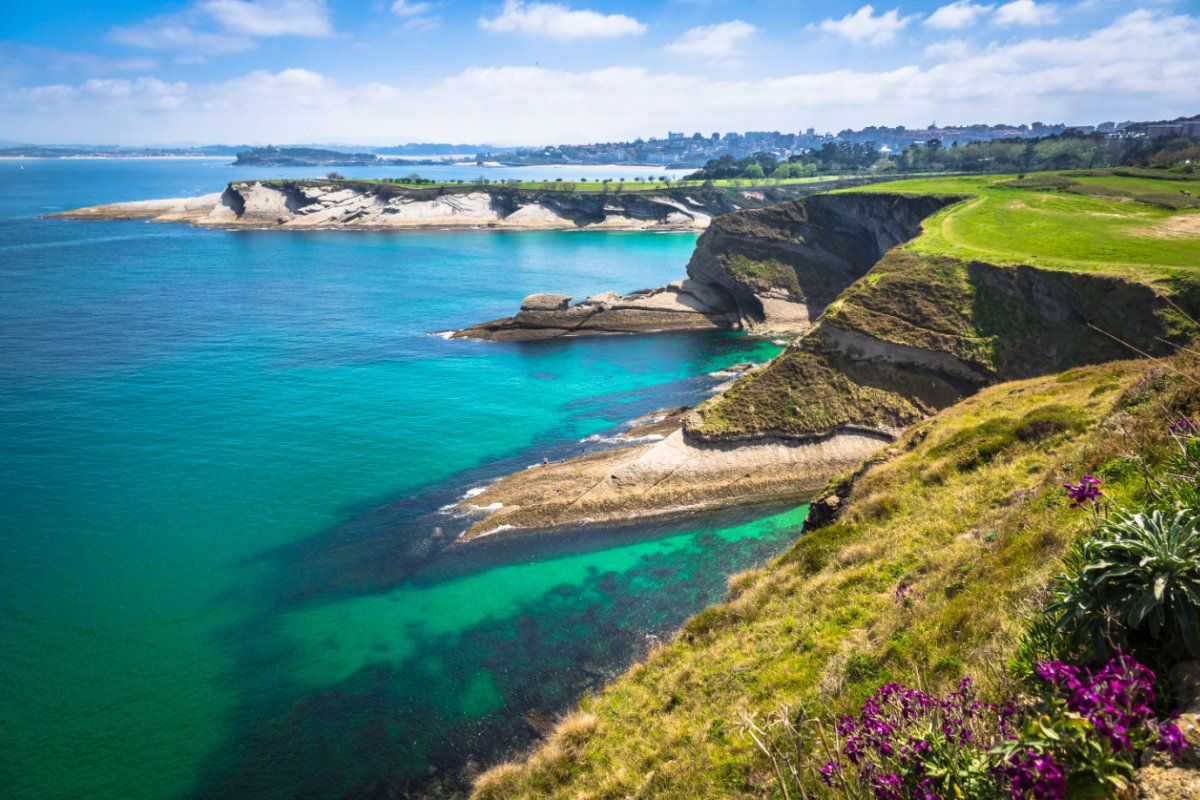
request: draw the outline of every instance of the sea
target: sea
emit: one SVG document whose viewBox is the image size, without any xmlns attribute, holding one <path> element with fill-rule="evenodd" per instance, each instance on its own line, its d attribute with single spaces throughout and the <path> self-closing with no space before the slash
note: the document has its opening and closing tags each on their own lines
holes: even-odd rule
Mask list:
<svg viewBox="0 0 1200 800">
<path fill-rule="evenodd" d="M 474 771 L 527 750 L 547 723 L 605 684 L 724 591 L 728 575 L 764 562 L 797 538 L 806 507 L 768 505 L 619 526 L 592 526 L 453 543 L 470 521 L 452 507 L 504 473 L 598 448 L 637 417 L 708 397 L 730 364 L 769 359 L 780 349 L 766 340 L 730 333 L 687 333 L 502 344 L 446 339 L 437 332 L 511 314 L 526 294 L 545 290 L 578 296 L 651 287 L 682 277 L 696 237 L 685 233 L 519 232 L 230 231 L 143 222 L 46 220 L 46 213 L 97 203 L 204 194 L 234 179 L 318 176 L 326 169 L 236 169 L 225 159 L 0 160 L 0 792 L 5 798 L 115 800 L 450 797 Z M 475 178 L 480 167 L 401 165 L 339 170 L 344 174 Z M 572 179 L 666 174 L 662 169 L 573 168 Z M 554 179 L 561 170 L 492 168 L 488 178 Z"/>
</svg>

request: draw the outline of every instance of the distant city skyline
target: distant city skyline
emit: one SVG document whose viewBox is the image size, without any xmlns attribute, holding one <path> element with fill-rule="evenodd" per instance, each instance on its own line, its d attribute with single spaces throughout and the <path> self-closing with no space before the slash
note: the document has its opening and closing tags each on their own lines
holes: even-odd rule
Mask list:
<svg viewBox="0 0 1200 800">
<path fill-rule="evenodd" d="M 8 6 L 0 17 L 0 139 L 32 143 L 101 142 L 129 145 L 177 142 L 345 142 L 376 146 L 425 141 L 528 145 L 633 140 L 649 131 L 838 130 L 869 125 L 995 124 L 1039 119 L 1077 125 L 1109 120 L 1169 118 L 1196 112 L 1195 53 L 1200 52 L 1200 1 L 1168 0 L 1138 4 L 1110 0 L 993 2 L 908 0 L 876 5 L 832 0 L 802 4 L 780 0 L 605 0 L 466 2 L 451 0 L 121 0 L 106 4 L 65 1 Z"/>
</svg>

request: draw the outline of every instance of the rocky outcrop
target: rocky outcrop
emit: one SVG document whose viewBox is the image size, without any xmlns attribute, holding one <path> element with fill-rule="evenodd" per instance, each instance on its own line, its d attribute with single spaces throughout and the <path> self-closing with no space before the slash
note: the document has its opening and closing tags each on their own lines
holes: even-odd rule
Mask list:
<svg viewBox="0 0 1200 800">
<path fill-rule="evenodd" d="M 868 433 L 843 433 L 806 440 L 764 440 L 742 445 L 696 442 L 685 436 L 676 417 L 659 434 L 631 437 L 631 441 L 646 438 L 658 440 L 594 453 L 563 461 L 530 468 L 503 478 L 468 502 L 485 516 L 477 518 L 460 539 L 465 541 L 497 533 L 528 528 L 544 528 L 592 522 L 609 522 L 699 510 L 771 497 L 807 497 L 824 486 L 831 475 L 851 468 L 884 446 L 889 439 Z"/>
<path fill-rule="evenodd" d="M 1200 797 L 1200 662 L 1185 662 L 1172 669 L 1172 678 L 1187 703 L 1176 723 L 1188 745 L 1179 753 L 1147 751 L 1141 768 L 1136 771 L 1134 782 L 1137 788 L 1137 796 L 1143 800 L 1195 800 Z"/>
<path fill-rule="evenodd" d="M 572 305 L 570 296 L 553 294 L 537 294 L 527 297 L 515 316 L 479 324 L 453 333 L 452 338 L 476 338 L 497 341 L 529 341 L 568 336 L 734 328 L 739 324 L 737 317 L 726 310 L 732 307 L 730 301 L 720 290 L 684 279 L 655 290 L 646 290 L 623 296 L 612 292 L 592 296 Z"/>
<path fill-rule="evenodd" d="M 765 188 L 754 192 L 698 186 L 649 192 L 611 191 L 528 190 L 502 184 L 410 188 L 379 181 L 333 180 L 231 182 L 223 192 L 198 197 L 110 204 L 83 208 L 51 215 L 75 219 L 147 219 L 158 222 L 184 222 L 199 226 L 280 229 L 342 229 L 483 228 L 506 230 L 634 230 L 701 231 L 718 215 L 809 194 L 830 185 L 799 184 Z"/>
<path fill-rule="evenodd" d="M 915 196 L 864 192 L 815 196 L 762 209 L 727 214 L 714 222 L 700 239 L 686 270 L 691 280 L 721 287 L 735 300 L 738 314 L 748 329 L 764 332 L 804 331 L 839 294 L 867 272 L 889 249 L 918 235 L 922 221 L 931 214 L 964 198 L 951 196 Z"/>
</svg>

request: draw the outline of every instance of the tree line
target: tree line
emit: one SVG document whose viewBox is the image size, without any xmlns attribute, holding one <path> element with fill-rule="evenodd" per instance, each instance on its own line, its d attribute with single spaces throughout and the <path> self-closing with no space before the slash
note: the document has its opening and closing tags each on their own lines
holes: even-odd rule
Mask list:
<svg viewBox="0 0 1200 800">
<path fill-rule="evenodd" d="M 875 143 L 827 142 L 820 148 L 793 155 L 783 162 L 770 153 L 758 153 L 741 159 L 728 155 L 708 161 L 704 167 L 688 176 L 689 180 L 772 179 L 804 177 L 809 175 L 872 172 L 983 172 L 994 173 L 1081 169 L 1128 166 L 1171 168 L 1191 173 L 1200 159 L 1200 140 L 1186 137 L 1134 138 L 1111 138 L 1103 134 L 1088 134 L 1068 131 L 1061 134 L 1031 139 L 982 141 L 945 146 L 937 139 L 911 145 L 896 153 L 880 152 Z"/>
</svg>

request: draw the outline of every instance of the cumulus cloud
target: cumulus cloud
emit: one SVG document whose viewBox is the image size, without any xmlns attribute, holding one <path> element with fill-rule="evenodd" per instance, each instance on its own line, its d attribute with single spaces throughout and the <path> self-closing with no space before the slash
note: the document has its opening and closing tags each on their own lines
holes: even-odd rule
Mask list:
<svg viewBox="0 0 1200 800">
<path fill-rule="evenodd" d="M 271 37 L 289 35 L 317 38 L 329 36 L 332 32 L 332 27 L 324 0 L 206 0 L 201 5 L 201 9 L 212 17 L 228 31 L 258 37 Z"/>
<path fill-rule="evenodd" d="M 1046 3 L 1040 4 L 1032 0 L 1013 0 L 997 8 L 994 20 L 997 25 L 1006 26 L 1038 26 L 1051 24 L 1059 20 L 1056 7 Z"/>
<path fill-rule="evenodd" d="M 609 38 L 630 35 L 640 35 L 646 31 L 646 26 L 634 18 L 621 14 L 606 14 L 589 10 L 576 10 L 560 4 L 536 2 L 527 3 L 522 0 L 506 0 L 502 10 L 496 17 L 481 17 L 478 24 L 486 30 L 500 33 L 519 33 L 534 36 L 541 36 L 560 41 L 575 40 L 589 38 Z"/>
<path fill-rule="evenodd" d="M 942 6 L 935 10 L 924 22 L 926 26 L 941 30 L 958 30 L 973 25 L 980 16 L 992 10 L 994 6 L 974 3 L 969 0 L 958 0 L 947 5 Z"/>
<path fill-rule="evenodd" d="M 716 57 L 733 55 L 741 43 L 755 33 L 758 28 L 741 20 L 734 20 L 729 22 L 695 27 L 688 30 L 676 41 L 666 46 L 667 51 L 680 55 Z"/>
<path fill-rule="evenodd" d="M 825 32 L 836 34 L 856 43 L 882 44 L 893 40 L 898 32 L 907 26 L 912 18 L 902 18 L 896 9 L 875 16 L 873 5 L 866 5 L 838 20 L 827 18 L 818 25 L 819 29 Z"/>
<path fill-rule="evenodd" d="M 330 36 L 333 30 L 325 0 L 203 0 L 193 6 L 175 14 L 157 16 L 132 25 L 114 27 L 107 36 L 112 41 L 139 48 L 173 50 L 185 53 L 224 54 L 248 50 L 255 46 L 256 39 L 289 35 L 316 38 Z"/>
<path fill-rule="evenodd" d="M 948 60 L 961 59 L 967 57 L 973 48 L 965 41 L 961 39 L 950 39 L 944 41 L 932 43 L 924 49 L 924 54 L 930 58 Z"/>
<path fill-rule="evenodd" d="M 231 35 L 223 32 L 200 30 L 184 18 L 177 16 L 160 16 L 132 25 L 115 27 L 107 34 L 110 40 L 125 45 L 147 49 L 173 50 L 211 54 L 224 54 L 248 50 L 254 46 L 254 40 L 246 36 Z"/>
<path fill-rule="evenodd" d="M 999 44 L 951 54 L 927 67 L 910 66 L 889 70 L 849 69 L 745 80 L 621 67 L 584 71 L 507 66 L 471 68 L 434 82 L 347 84 L 306 69 L 251 73 L 225 81 L 185 84 L 154 79 L 91 81 L 77 85 L 57 84 L 0 92 L 0 127 L 11 138 L 33 141 L 66 141 L 78 139 L 77 120 L 88 119 L 90 138 L 129 142 L 133 130 L 147 142 L 184 138 L 211 141 L 357 141 L 365 144 L 467 139 L 530 144 L 569 140 L 571 131 L 586 130 L 595 141 L 631 137 L 668 129 L 795 129 L 813 124 L 833 129 L 879 123 L 921 125 L 930 120 L 1095 122 L 1098 117 L 1155 119 L 1174 116 L 1195 106 L 1193 54 L 1200 51 L 1200 20 L 1193 16 L 1138 10 L 1099 30 Z"/>
</svg>

